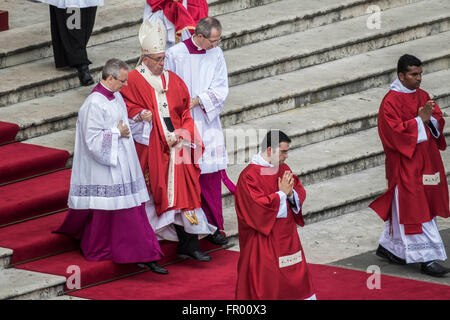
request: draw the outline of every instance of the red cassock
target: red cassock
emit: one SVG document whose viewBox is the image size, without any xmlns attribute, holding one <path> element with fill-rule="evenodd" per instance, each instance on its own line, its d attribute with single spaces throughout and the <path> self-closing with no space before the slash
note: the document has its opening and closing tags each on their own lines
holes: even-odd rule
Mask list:
<svg viewBox="0 0 450 320">
<path fill-rule="evenodd" d="M 286 170 L 291 171 L 285 163 L 281 165 L 277 173 L 268 175 L 260 171 L 268 168 L 254 164 L 249 164 L 241 173 L 236 187 L 235 204 L 238 220 L 240 255 L 238 263 L 238 275 L 236 289 L 236 300 L 246 300 L 305 299 L 311 297 L 314 293 L 311 279 L 305 257 L 297 231 L 297 224 L 304 227 L 304 222 L 301 211 L 295 215 L 288 203 L 287 218 L 277 218 L 280 202 L 280 198 L 278 194 L 278 178 L 282 176 Z M 294 187 L 302 204 L 306 197 L 306 193 L 297 176 L 293 175 L 295 179 Z M 281 261 L 288 262 L 283 265 Z"/>
<path fill-rule="evenodd" d="M 129 118 L 133 118 L 137 114 L 146 109 L 150 110 L 153 115 L 152 121 L 153 125 L 148 146 L 135 142 L 142 170 L 145 176 L 148 168 L 148 177 L 158 217 L 169 209 L 182 209 L 190 210 L 201 207 L 200 186 L 199 181 L 200 169 L 197 163 L 202 154 L 204 147 L 189 110 L 190 98 L 187 88 L 182 80 L 176 74 L 169 71 L 169 84 L 166 94 L 171 120 L 175 129 L 175 134 L 182 137 L 186 141 L 190 141 L 196 145 L 196 152 L 191 152 L 191 148 L 183 147 L 177 152 L 174 168 L 174 205 L 169 208 L 168 194 L 167 190 L 170 154 L 170 149 L 164 136 L 164 131 L 158 113 L 155 91 L 140 73 L 136 69 L 128 73 L 128 84 L 120 91 L 126 103 Z M 164 88 L 166 81 L 163 73 L 161 76 Z"/>
<path fill-rule="evenodd" d="M 378 118 L 378 130 L 386 157 L 386 177 L 388 181 L 388 190 L 381 196 L 369 205 L 384 221 L 388 220 L 391 214 L 391 204 L 394 196 L 395 186 L 398 186 L 399 210 L 400 223 L 404 225 L 406 234 L 417 234 L 422 233 L 422 223 L 430 221 L 436 216 L 449 217 L 449 201 L 447 180 L 441 156 L 439 150 L 446 150 L 446 143 L 443 131 L 445 123 L 440 108 L 436 105 L 433 116 L 438 122 L 440 134 L 438 139 L 433 137 L 428 126 L 424 124 L 428 140 L 417 144 L 418 132 L 418 125 L 415 119 L 418 115 L 418 109 L 426 104 L 430 97 L 424 90 L 417 89 L 415 93 L 403 93 L 390 90 L 381 103 Z"/>
<path fill-rule="evenodd" d="M 175 31 L 178 39 L 180 38 L 183 30 L 188 29 L 192 35 L 198 22 L 198 21 L 208 16 L 208 6 L 206 0 L 187 0 L 187 10 L 183 5 L 181 0 L 147 0 L 147 2 L 151 7 L 153 11 L 162 10 L 166 18 L 175 25 Z"/>
</svg>

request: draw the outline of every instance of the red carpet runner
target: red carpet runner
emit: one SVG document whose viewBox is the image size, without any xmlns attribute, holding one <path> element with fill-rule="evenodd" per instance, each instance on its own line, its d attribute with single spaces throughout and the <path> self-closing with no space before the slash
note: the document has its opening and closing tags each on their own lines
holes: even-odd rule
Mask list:
<svg viewBox="0 0 450 320">
<path fill-rule="evenodd" d="M 24 178 L 58 169 L 64 167 L 69 157 L 69 152 L 30 144 L 20 143 L 13 143 L 0 147 L 0 184 L 18 179 Z"/>
<path fill-rule="evenodd" d="M 0 121 L 0 144 L 8 142 L 14 140 L 19 130 L 19 126 L 15 124 Z"/>
<path fill-rule="evenodd" d="M 69 295 L 91 299 L 125 299 L 142 300 L 146 299 L 169 300 L 233 300 L 237 274 L 236 270 L 239 253 L 227 250 L 221 250 L 211 254 L 213 258 L 211 262 L 201 262 L 189 260 L 177 264 L 166 266 L 170 273 L 169 275 L 158 275 L 151 272 L 147 272 L 127 278 L 73 292 Z M 363 272 L 323 265 L 310 264 L 316 295 L 319 300 L 417 300 L 450 299 L 450 290 L 448 286 L 423 282 L 384 275 L 381 275 L 381 290 L 369 290 L 366 285 L 368 274 Z"/>
<path fill-rule="evenodd" d="M 0 187 L 0 246 L 10 248 L 14 251 L 11 263 L 17 268 L 69 277 L 67 267 L 75 265 L 81 269 L 81 286 L 86 286 L 144 270 L 132 264 L 125 265 L 115 264 L 109 261 L 91 262 L 85 260 L 78 249 L 78 242 L 66 236 L 50 233 L 60 225 L 67 212 L 53 212 L 66 209 L 71 170 L 63 170 L 51 173 L 49 171 L 63 169 L 69 155 L 66 151 L 18 143 L 1 145 L 14 140 L 19 129 L 17 125 L 0 122 L 0 185 L 3 183 L 14 182 Z M 75 291 L 71 295 L 92 299 L 161 299 L 170 300 L 177 299 L 228 300 L 234 298 L 238 253 L 226 250 L 212 252 L 213 261 L 209 262 L 201 262 L 189 260 L 167 266 L 170 275 L 158 275 L 148 271 L 119 280 Z M 324 300 L 335 299 L 440 299 L 450 299 L 450 291 L 448 286 L 435 284 L 381 275 L 381 290 L 369 290 L 366 285 L 368 273 L 322 265 L 310 265 L 318 299 Z M 164 241 L 160 243 L 165 256 L 161 263 L 172 262 L 177 259 L 175 253 L 176 243 Z M 200 249 L 207 251 L 217 247 L 202 239 Z M 22 178 L 28 179 L 18 182 L 12 181 Z M 42 176 L 31 178 L 37 174 L 43 174 Z M 20 223 L 4 226 L 16 222 Z"/>
</svg>

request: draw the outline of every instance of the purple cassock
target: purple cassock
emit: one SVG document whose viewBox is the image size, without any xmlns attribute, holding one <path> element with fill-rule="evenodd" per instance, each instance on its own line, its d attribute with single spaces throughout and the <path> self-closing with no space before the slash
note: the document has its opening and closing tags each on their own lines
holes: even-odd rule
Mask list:
<svg viewBox="0 0 450 320">
<path fill-rule="evenodd" d="M 116 263 L 133 263 L 157 261 L 162 258 L 163 254 L 155 234 L 149 222 L 145 209 L 145 203 L 149 198 L 132 140 L 124 139 L 118 152 L 126 152 L 130 150 L 135 153 L 125 154 L 118 157 L 119 161 L 115 166 L 111 167 L 92 159 L 88 161 L 85 159 L 91 157 L 90 153 L 84 150 L 79 144 L 83 143 L 81 132 L 83 126 L 84 116 L 89 117 L 88 113 L 96 113 L 95 107 L 99 105 L 108 106 L 103 110 L 119 110 L 119 117 L 122 117 L 121 111 L 123 101 L 118 94 L 110 91 L 99 82 L 80 110 L 77 125 L 77 139 L 75 148 L 70 191 L 69 196 L 69 211 L 63 223 L 54 233 L 60 233 L 68 235 L 80 240 L 80 247 L 85 258 L 90 261 L 110 260 Z M 104 175 L 107 179 L 113 170 L 122 170 L 126 173 L 134 172 L 127 181 L 117 184 L 117 172 L 114 184 L 99 184 L 99 176 Z M 98 136 L 112 127 L 110 125 L 99 131 Z M 139 171 L 133 167 L 133 159 L 137 164 Z M 105 208 L 97 209 L 102 206 L 111 206 L 112 210 Z M 100 146 L 105 146 L 104 139 L 99 142 Z M 98 119 L 99 123 L 103 123 L 104 119 Z M 105 150 L 101 149 L 99 153 L 104 154 Z M 96 92 L 102 95 L 92 95 Z M 126 203 L 132 203 L 128 208 Z M 83 184 L 79 181 L 88 181 Z M 89 209 L 79 209 L 83 207 Z"/>
<path fill-rule="evenodd" d="M 225 170 L 220 170 L 220 171 L 211 173 L 201 174 L 199 180 L 201 188 L 202 210 L 203 210 L 208 221 L 211 224 L 218 227 L 219 230 L 224 230 L 224 221 L 222 211 L 222 202 L 221 185 L 222 181 L 234 196 L 236 186 L 233 183 L 228 177 Z"/>
</svg>

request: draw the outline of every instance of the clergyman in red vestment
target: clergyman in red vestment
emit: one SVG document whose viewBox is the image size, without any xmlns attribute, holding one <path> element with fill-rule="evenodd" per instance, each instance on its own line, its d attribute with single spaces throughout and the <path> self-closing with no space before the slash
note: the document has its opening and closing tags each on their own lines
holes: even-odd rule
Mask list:
<svg viewBox="0 0 450 320">
<path fill-rule="evenodd" d="M 157 20 L 161 21 L 165 27 L 167 32 L 166 41 L 166 49 L 167 49 L 174 45 L 191 37 L 198 22 L 203 18 L 208 17 L 208 5 L 206 0 L 146 0 L 143 18 L 148 20 L 153 24 L 155 24 Z"/>
<path fill-rule="evenodd" d="M 203 153 L 203 144 L 189 111 L 190 95 L 183 81 L 174 73 L 164 70 L 165 48 L 165 29 L 160 21 L 153 25 L 145 19 L 139 32 L 142 54 L 137 68 L 129 73 L 128 84 L 121 92 L 126 103 L 132 131 L 142 170 L 149 186 L 150 200 L 146 204 L 147 215 L 159 239 L 179 241 L 177 252 L 179 256 L 204 261 L 212 260 L 210 256 L 200 251 L 198 239 L 214 233 L 218 228 L 209 224 L 201 208 L 200 183 L 199 185 L 200 168 L 196 163 Z"/>
<path fill-rule="evenodd" d="M 422 69 L 422 62 L 416 57 L 406 54 L 399 58 L 397 70 L 398 78 L 390 85 L 390 90 L 381 102 L 378 118 L 378 132 L 386 155 L 385 166 L 388 189 L 384 194 L 369 205 L 386 223 L 385 229 L 380 238 L 377 255 L 397 264 L 421 263 L 421 272 L 433 276 L 442 276 L 450 271 L 435 260 L 446 260 L 447 256 L 436 222 L 436 216 L 449 217 L 449 200 L 447 180 L 441 156 L 439 150 L 446 150 L 446 144 L 444 133 L 445 120 L 439 107 L 430 97 L 428 93 L 420 88 Z"/>
<path fill-rule="evenodd" d="M 293 174 L 288 165 L 284 163 L 288 156 L 290 138 L 281 131 L 273 130 L 268 132 L 261 145 L 259 154 L 254 155 L 251 162 L 241 173 L 236 186 L 235 205 L 238 221 L 240 253 L 238 264 L 238 273 L 235 298 L 239 300 L 277 300 L 286 299 L 293 300 L 316 299 L 307 263 L 297 230 L 297 225 L 304 226 L 304 221 L 302 215 L 302 205 L 306 197 L 306 193 L 297 176 Z"/>
</svg>

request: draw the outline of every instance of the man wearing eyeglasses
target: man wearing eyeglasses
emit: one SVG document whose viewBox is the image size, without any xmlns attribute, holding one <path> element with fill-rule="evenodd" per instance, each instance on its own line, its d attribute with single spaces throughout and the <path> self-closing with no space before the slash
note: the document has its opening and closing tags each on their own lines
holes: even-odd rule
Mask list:
<svg viewBox="0 0 450 320">
<path fill-rule="evenodd" d="M 145 19 L 139 32 L 142 56 L 136 68 L 128 74 L 128 85 L 121 92 L 127 105 L 131 130 L 136 143 L 136 148 L 144 175 L 151 194 L 150 200 L 145 206 L 151 225 L 160 239 L 179 241 L 177 253 L 180 257 L 206 261 L 212 260 L 210 256 L 200 251 L 199 238 L 212 234 L 218 229 L 209 224 L 201 208 L 200 186 L 199 182 L 200 168 L 196 164 L 203 151 L 203 144 L 189 111 L 190 96 L 184 82 L 174 73 L 164 70 L 166 31 L 164 25 L 159 21 L 153 25 Z"/>
<path fill-rule="evenodd" d="M 217 46 L 221 42 L 222 27 L 219 21 L 212 17 L 207 17 L 200 20 L 196 27 L 194 35 L 190 38 L 168 49 L 166 55 L 166 69 L 174 72 L 183 79 L 189 91 L 191 98 L 190 108 L 192 117 L 200 133 L 205 146 L 205 150 L 199 163 L 201 170 L 200 182 L 202 193 L 202 207 L 210 223 L 222 230 L 224 229 L 223 223 L 221 191 L 221 181 L 234 193 L 234 185 L 227 177 L 225 171 L 227 164 L 227 154 L 220 119 L 220 114 L 223 109 L 228 92 L 228 77 L 226 63 L 221 48 Z M 213 235 L 207 237 L 212 243 L 224 245 L 229 241 L 218 231 Z"/>
<path fill-rule="evenodd" d="M 97 84 L 79 110 L 76 126 L 76 134 L 74 155 L 68 203 L 69 211 L 63 223 L 55 232 L 69 235 L 79 239 L 82 253 L 88 261 L 110 260 L 116 263 L 136 263 L 148 266 L 155 273 L 168 274 L 167 270 L 156 263 L 163 255 L 156 236 L 148 220 L 145 209 L 145 203 L 150 199 L 129 128 L 127 110 L 123 99 L 119 92 L 127 82 L 128 65 L 119 59 L 109 59 L 103 68 L 101 81 Z"/>
</svg>

